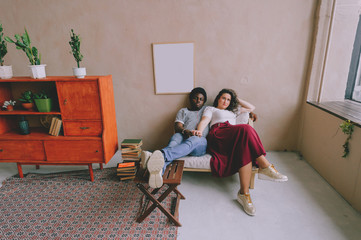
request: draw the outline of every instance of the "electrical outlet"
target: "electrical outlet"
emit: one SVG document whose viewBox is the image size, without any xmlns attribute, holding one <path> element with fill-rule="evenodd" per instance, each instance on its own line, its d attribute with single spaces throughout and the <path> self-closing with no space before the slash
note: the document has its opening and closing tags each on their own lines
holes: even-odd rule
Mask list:
<svg viewBox="0 0 361 240">
<path fill-rule="evenodd" d="M 248 84 L 249 82 L 249 81 L 248 77 L 242 77 L 240 82 L 242 83 L 240 84 Z"/>
</svg>

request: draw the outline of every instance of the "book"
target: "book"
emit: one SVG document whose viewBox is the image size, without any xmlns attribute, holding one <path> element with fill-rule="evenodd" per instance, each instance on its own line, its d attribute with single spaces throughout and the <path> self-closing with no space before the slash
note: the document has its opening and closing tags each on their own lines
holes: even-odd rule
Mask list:
<svg viewBox="0 0 361 240">
<path fill-rule="evenodd" d="M 123 172 L 127 171 L 127 172 L 131 171 L 135 171 L 136 170 L 136 166 L 134 166 L 132 167 L 119 168 L 118 167 L 117 172 Z"/>
<path fill-rule="evenodd" d="M 51 125 L 49 130 L 49 134 L 54 136 L 58 136 L 61 128 L 62 122 L 63 121 L 58 118 L 59 117 L 54 117 L 52 120 Z"/>
<path fill-rule="evenodd" d="M 124 148 L 122 147 L 128 148 L 126 147 L 130 148 L 134 148 L 139 147 L 142 145 L 142 139 L 125 139 L 121 142 L 121 147 Z"/>
<path fill-rule="evenodd" d="M 136 166 L 135 165 L 135 164 L 131 162 L 126 162 L 128 163 L 118 163 L 117 168 L 128 167 Z"/>
<path fill-rule="evenodd" d="M 49 130 L 49 134 L 53 135 L 52 134 L 52 132 L 55 125 L 56 119 L 56 117 L 53 117 L 51 121 L 51 124 Z"/>
<path fill-rule="evenodd" d="M 120 177 L 120 179 L 121 181 L 126 180 L 130 180 L 135 178 L 135 176 L 130 176 L 126 177 Z"/>
<path fill-rule="evenodd" d="M 132 172 L 128 173 L 117 173 L 117 176 L 134 176 L 135 174 L 135 172 Z"/>
<path fill-rule="evenodd" d="M 53 130 L 52 134 L 53 136 L 57 136 L 59 135 L 62 124 L 62 119 L 61 121 L 58 117 L 56 120 L 56 124 Z"/>
</svg>

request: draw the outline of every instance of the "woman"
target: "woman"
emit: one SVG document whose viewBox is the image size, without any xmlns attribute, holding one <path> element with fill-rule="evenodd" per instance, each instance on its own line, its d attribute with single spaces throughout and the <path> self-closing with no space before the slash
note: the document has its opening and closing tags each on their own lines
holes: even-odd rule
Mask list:
<svg viewBox="0 0 361 240">
<path fill-rule="evenodd" d="M 251 112 L 256 108 L 251 104 L 238 98 L 235 92 L 230 89 L 222 89 L 219 93 L 213 103 L 213 107 L 207 107 L 204 111 L 202 118 L 195 132 L 196 136 L 202 136 L 203 129 L 210 123 L 211 128 L 207 137 L 208 145 L 208 150 L 212 156 L 211 163 L 212 173 L 217 176 L 222 177 L 230 176 L 237 172 L 239 173 L 240 185 L 240 189 L 237 195 L 237 200 L 243 207 L 246 213 L 250 215 L 255 215 L 255 208 L 252 203 L 249 192 L 249 187 L 252 169 L 252 162 L 257 163 L 259 167 L 259 179 L 278 181 L 287 181 L 288 177 L 279 173 L 268 161 L 265 157 L 266 154 L 260 139 L 257 133 L 250 125 L 244 124 L 235 125 L 237 115 L 246 112 Z"/>
</svg>

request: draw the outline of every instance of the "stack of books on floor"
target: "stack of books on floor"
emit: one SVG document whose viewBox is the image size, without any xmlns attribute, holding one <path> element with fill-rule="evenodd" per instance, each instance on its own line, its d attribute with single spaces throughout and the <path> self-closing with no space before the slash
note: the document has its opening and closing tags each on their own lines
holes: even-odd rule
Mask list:
<svg viewBox="0 0 361 240">
<path fill-rule="evenodd" d="M 53 117 L 51 123 L 49 131 L 49 134 L 55 136 L 59 136 L 61 130 L 62 124 L 62 120 L 57 117 Z"/>
<path fill-rule="evenodd" d="M 121 148 L 122 158 L 123 162 L 133 162 L 136 164 L 134 165 L 139 165 L 140 160 L 141 156 L 141 152 L 142 140 L 140 139 L 124 139 L 121 143 Z"/>
<path fill-rule="evenodd" d="M 118 163 L 117 168 L 117 176 L 119 176 L 121 181 L 124 180 L 129 180 L 134 179 L 136 174 L 137 168 L 135 164 L 135 162 L 128 162 L 124 163 L 124 162 L 122 163 Z"/>
</svg>

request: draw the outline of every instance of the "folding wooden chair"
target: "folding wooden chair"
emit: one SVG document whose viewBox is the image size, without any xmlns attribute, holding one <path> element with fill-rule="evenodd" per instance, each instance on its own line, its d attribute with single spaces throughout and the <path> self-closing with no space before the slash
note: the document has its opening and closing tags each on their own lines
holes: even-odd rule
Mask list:
<svg viewBox="0 0 361 240">
<path fill-rule="evenodd" d="M 137 183 L 136 186 L 145 194 L 142 197 L 139 210 L 139 215 L 136 220 L 139 223 L 143 221 L 154 209 L 159 208 L 167 217 L 167 218 L 177 226 L 182 226 L 178 220 L 179 215 L 178 210 L 180 199 L 185 199 L 185 197 L 178 191 L 177 186 L 181 184 L 182 177 L 183 173 L 184 161 L 182 160 L 175 160 L 169 165 L 167 167 L 163 175 L 163 185 L 161 188 L 154 189 L 150 192 L 144 185 L 148 183 L 149 175 L 148 171 L 142 169 L 138 171 L 135 179 L 133 180 Z M 177 195 L 176 200 L 175 208 L 173 214 L 168 210 L 161 204 L 162 202 L 172 191 Z M 159 198 L 155 198 L 155 194 L 164 186 L 169 187 L 161 194 Z M 152 205 L 148 207 L 149 201 L 153 203 Z M 142 203 L 147 201 L 147 204 Z"/>
</svg>

